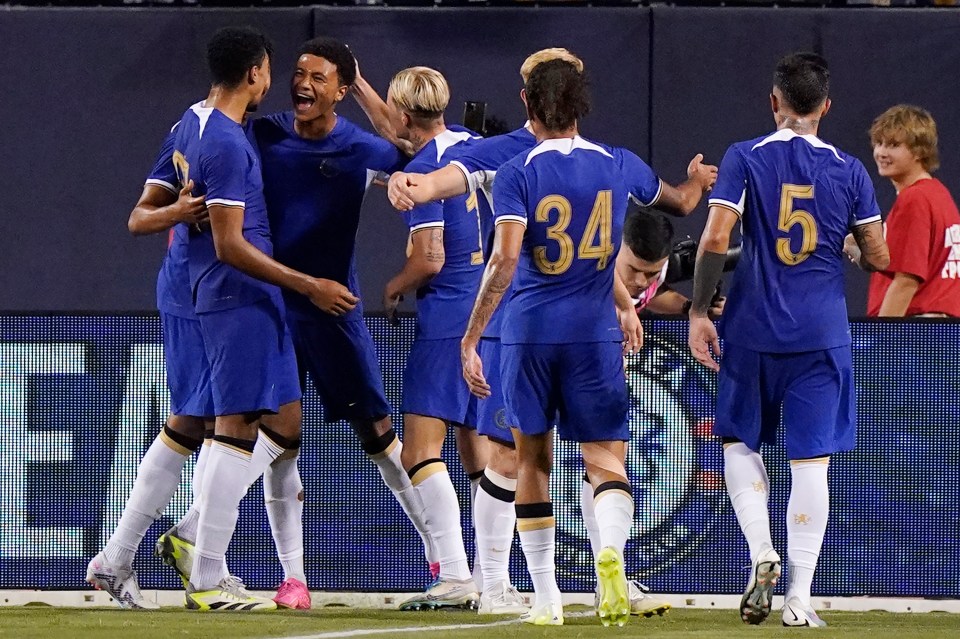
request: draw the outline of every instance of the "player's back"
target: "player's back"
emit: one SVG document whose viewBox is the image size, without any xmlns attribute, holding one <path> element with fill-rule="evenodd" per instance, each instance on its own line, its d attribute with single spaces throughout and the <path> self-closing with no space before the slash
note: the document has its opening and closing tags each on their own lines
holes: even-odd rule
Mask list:
<svg viewBox="0 0 960 639">
<path fill-rule="evenodd" d="M 205 107 L 199 102 L 185 112 L 176 131 L 173 160 L 181 185 L 190 180 L 194 181 L 193 196 L 206 195 L 206 204 L 243 208 L 243 237 L 262 252 L 272 256 L 272 247 L 263 194 L 263 186 L 258 157 L 241 126 L 216 109 Z M 196 312 L 217 311 L 247 305 L 269 296 L 279 295 L 279 289 L 249 276 L 218 260 L 211 230 L 207 226 L 201 230 L 191 229 L 189 233 L 188 258 L 191 284 Z M 186 230 L 181 224 L 176 233 L 182 233 Z"/>
<path fill-rule="evenodd" d="M 566 343 L 618 341 L 623 338 L 618 325 L 613 298 L 614 258 L 620 245 L 628 193 L 620 165 L 611 153 L 602 146 L 577 137 L 544 141 L 528 152 L 518 156 L 499 169 L 494 187 L 494 204 L 497 223 L 512 221 L 527 224 L 512 292 L 503 322 L 503 343 Z"/>
<path fill-rule="evenodd" d="M 418 335 L 430 339 L 442 339 L 463 336 L 483 272 L 483 252 L 479 222 L 479 202 L 476 194 L 458 196 L 441 201 L 418 206 L 404 215 L 412 231 L 432 228 L 443 228 L 444 264 L 428 284 L 417 290 Z M 428 173 L 447 164 L 455 149 L 474 143 L 475 136 L 469 131 L 448 129 L 422 148 L 406 168 L 408 172 Z"/>
<path fill-rule="evenodd" d="M 399 165 L 402 156 L 392 144 L 361 129 L 344 117 L 338 116 L 334 128 L 325 138 L 317 140 L 302 138 L 295 132 L 293 112 L 283 112 L 255 120 L 253 126 L 261 158 L 265 193 L 276 260 L 309 275 L 338 281 L 359 294 L 359 285 L 355 267 L 356 238 L 363 199 L 377 171 L 391 171 Z M 304 297 L 292 293 L 286 296 L 288 310 L 324 318 L 333 317 L 321 312 Z M 359 303 L 344 319 L 362 319 L 362 307 Z"/>
<path fill-rule="evenodd" d="M 725 341 L 761 352 L 800 352 L 832 348 L 850 343 L 844 288 L 842 248 L 845 236 L 853 226 L 880 220 L 871 181 L 860 161 L 812 135 L 800 135 L 786 128 L 773 134 L 731 146 L 724 160 L 709 204 L 726 206 L 739 212 L 742 218 L 743 254 L 735 272 L 721 326 Z"/>
</svg>

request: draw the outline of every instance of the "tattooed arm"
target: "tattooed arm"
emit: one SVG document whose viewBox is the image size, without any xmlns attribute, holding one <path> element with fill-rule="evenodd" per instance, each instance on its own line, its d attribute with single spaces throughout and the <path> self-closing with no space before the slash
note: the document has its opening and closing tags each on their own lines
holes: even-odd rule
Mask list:
<svg viewBox="0 0 960 639">
<path fill-rule="evenodd" d="M 844 251 L 852 261 L 864 270 L 869 272 L 885 270 L 889 265 L 890 260 L 889 251 L 883 233 L 883 224 L 879 221 L 853 227 L 852 234 L 853 242 L 845 242 Z"/>
<path fill-rule="evenodd" d="M 404 294 L 424 286 L 442 269 L 445 259 L 443 240 L 443 229 L 440 225 L 417 230 L 411 233 L 407 259 L 401 271 L 388 282 L 384 292 L 384 306 L 388 317 L 392 317 Z"/>
<path fill-rule="evenodd" d="M 482 371 L 482 363 L 477 353 L 477 345 L 493 314 L 510 286 L 516 270 L 525 230 L 525 226 L 518 222 L 504 221 L 496 225 L 494 250 L 486 267 L 478 295 L 470 317 L 467 329 L 461 343 L 461 354 L 464 377 L 472 393 L 483 399 L 491 394 Z"/>
</svg>

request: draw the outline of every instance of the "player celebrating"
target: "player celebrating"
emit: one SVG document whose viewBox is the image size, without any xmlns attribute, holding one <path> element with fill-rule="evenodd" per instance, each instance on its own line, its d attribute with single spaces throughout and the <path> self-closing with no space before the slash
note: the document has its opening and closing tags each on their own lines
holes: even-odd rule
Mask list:
<svg viewBox="0 0 960 639">
<path fill-rule="evenodd" d="M 88 565 L 86 580 L 97 588 L 108 591 L 122 608 L 155 609 L 160 607 L 142 596 L 132 564 L 137 549 L 149 527 L 168 504 L 179 485 L 182 466 L 204 440 L 205 418 L 214 414 L 209 369 L 203 347 L 202 336 L 191 298 L 184 237 L 178 235 L 171 243 L 158 276 L 157 287 L 157 304 L 160 311 L 168 386 L 170 393 L 170 414 L 162 430 L 140 461 L 135 482 L 116 529 L 103 549 Z M 177 190 L 177 179 L 172 160 L 175 133 L 171 131 L 166 138 L 153 168 L 145 183 L 142 194 L 130 216 L 128 226 L 133 235 L 141 235 L 165 232 L 180 223 L 194 225 L 206 221 L 207 211 L 203 196 L 191 196 L 193 184 L 189 182 Z M 204 446 L 195 470 L 195 478 L 201 476 L 209 448 Z M 194 482 L 194 496 L 199 492 L 199 484 Z"/>
<path fill-rule="evenodd" d="M 614 305 L 614 271 L 611 259 L 619 246 L 628 193 L 622 156 L 578 136 L 578 121 L 590 108 L 583 77 L 574 65 L 561 59 L 537 64 L 526 83 L 525 94 L 530 124 L 539 144 L 500 167 L 494 187 L 496 241 L 461 348 L 463 373 L 473 393 L 483 398 L 490 395 L 477 347 L 484 328 L 519 270 L 503 322 L 501 374 L 516 382 L 503 388 L 517 446 L 518 478 L 516 501 L 517 525 L 537 599 L 525 621 L 540 625 L 562 625 L 563 611 L 555 576 L 555 527 L 548 485 L 553 453 L 552 428 L 557 415 L 561 437 L 580 441 L 588 476 L 595 489 L 595 508 L 602 548 L 595 559 L 601 588 L 599 614 L 604 625 L 621 625 L 629 619 L 630 607 L 622 555 L 632 521 L 634 504 L 624 465 L 628 399 L 621 352 L 622 335 Z"/>
<path fill-rule="evenodd" d="M 862 253 L 859 264 L 866 270 L 884 270 L 889 260 L 872 183 L 861 162 L 816 137 L 821 119 L 830 109 L 827 61 L 815 54 L 799 53 L 782 58 L 776 67 L 771 103 L 777 130 L 772 134 L 730 146 L 723 160 L 697 256 L 689 334 L 690 350 L 701 363 L 719 372 L 715 434 L 724 438 L 725 483 L 750 550 L 752 569 L 740 606 L 742 620 L 755 625 L 769 615 L 773 589 L 781 573 L 781 559 L 771 543 L 768 508 L 768 477 L 759 451 L 762 443 L 773 444 L 781 418 L 792 480 L 787 513 L 788 554 L 790 581 L 781 618 L 786 626 L 825 626 L 810 603 L 810 589 L 829 514 L 828 465 L 831 454 L 852 449 L 855 444 L 855 402 L 851 364 L 851 339 L 847 320 L 842 269 L 844 236 L 851 230 Z M 742 219 L 743 253 L 735 272 L 721 328 L 726 342 L 721 368 L 710 354 L 720 355 L 717 331 L 706 315 L 724 263 L 732 229 Z"/>
<path fill-rule="evenodd" d="M 477 431 L 489 439 L 489 461 L 475 501 L 474 520 L 477 530 L 477 552 L 483 575 L 483 591 L 478 612 L 509 612 L 515 610 L 519 595 L 509 583 L 508 567 L 511 542 L 514 533 L 513 502 L 516 486 L 517 461 L 510 429 L 506 421 L 499 376 L 501 312 L 493 315 L 480 343 L 480 354 L 487 367 L 487 381 L 491 386 L 490 396 L 478 402 Z M 403 211 L 423 202 L 470 193 L 484 193 L 488 198 L 498 167 L 517 155 L 530 150 L 536 145 L 536 139 L 528 124 L 510 133 L 478 141 L 453 155 L 453 160 L 444 167 L 425 175 L 408 171 L 393 173 L 387 190 L 393 206 Z M 631 180 L 631 197 L 639 202 L 657 206 L 681 215 L 691 213 L 715 179 L 716 167 L 700 163 L 703 156 L 697 155 L 688 166 L 688 180 L 676 187 L 662 181 L 635 155 L 626 151 L 624 155 L 635 168 Z M 571 63 L 579 73 L 583 71 L 583 62 L 567 49 L 551 48 L 535 52 L 526 58 L 519 69 L 524 84 L 534 68 L 544 62 L 557 59 Z M 631 582 L 631 611 L 637 615 L 663 611 L 670 607 L 665 601 L 647 595 L 639 584 Z M 493 238 L 492 220 L 483 219 L 484 237 Z M 585 501 L 584 519 L 592 521 L 592 498 Z M 591 543 L 595 548 L 599 541 L 590 527 Z M 632 313 L 629 302 L 623 313 Z"/>
<path fill-rule="evenodd" d="M 475 606 L 478 596 L 467 562 L 461 530 L 459 503 L 441 454 L 448 424 L 465 428 L 473 427 L 469 390 L 455 377 L 459 337 L 465 326 L 473 296 L 479 285 L 483 260 L 476 198 L 459 197 L 420 206 L 404 214 L 410 230 L 407 259 L 402 270 L 387 283 L 383 301 L 390 315 L 404 294 L 417 291 L 418 324 L 404 374 L 404 444 L 402 461 L 424 504 L 427 525 L 440 565 L 439 580 L 424 593 L 402 604 L 401 609 Z M 442 115 L 449 101 L 449 89 L 443 75 L 427 67 L 414 67 L 402 70 L 391 80 L 387 100 L 394 113 L 394 130 L 418 149 L 409 166 L 427 172 L 441 165 L 442 158 L 449 149 L 472 137 L 470 133 L 447 130 Z"/>
<path fill-rule="evenodd" d="M 260 446 L 261 458 L 254 454 L 258 426 L 274 433 L 269 424 L 300 422 L 299 390 L 293 346 L 283 324 L 283 306 L 278 285 L 301 292 L 319 305 L 328 305 L 324 283 L 273 261 L 258 158 L 240 125 L 248 111 L 255 110 L 270 86 L 270 43 L 263 35 L 250 29 L 226 28 L 217 32 L 208 45 L 208 61 L 214 82 L 206 100 L 186 110 L 176 131 L 173 159 L 180 185 L 193 181 L 199 194 L 205 194 L 211 230 L 191 230 L 180 224 L 175 233 L 189 233 L 188 262 L 194 301 L 210 366 L 216 423 L 213 439 L 203 478 L 195 557 L 186 594 L 186 607 L 203 610 L 258 610 L 275 608 L 275 602 L 251 596 L 237 578 L 227 575 L 223 558 L 236 524 L 239 502 L 248 486 L 284 449 L 283 445 Z M 354 304 L 339 300 L 336 312 L 347 312 Z M 276 421 L 269 421 L 264 414 L 277 414 Z"/>
<path fill-rule="evenodd" d="M 253 126 L 261 155 L 266 199 L 277 260 L 323 281 L 330 291 L 332 307 L 317 307 L 309 299 L 291 290 L 284 291 L 287 319 L 301 368 L 301 379 L 309 371 L 323 403 L 326 421 L 348 420 L 366 452 L 422 537 L 428 561 L 434 561 L 422 514 L 423 508 L 400 460 L 403 447 L 392 427 L 373 340 L 363 319 L 355 261 L 356 237 L 363 198 L 377 172 L 397 169 L 405 158 L 392 144 L 361 129 L 335 111 L 357 78 L 356 63 L 347 46 L 334 40 L 319 37 L 301 45 L 290 88 L 294 110 L 256 120 Z M 331 312 L 339 303 L 352 306 L 346 313 Z M 367 94 L 355 94 L 363 106 Z"/>
</svg>

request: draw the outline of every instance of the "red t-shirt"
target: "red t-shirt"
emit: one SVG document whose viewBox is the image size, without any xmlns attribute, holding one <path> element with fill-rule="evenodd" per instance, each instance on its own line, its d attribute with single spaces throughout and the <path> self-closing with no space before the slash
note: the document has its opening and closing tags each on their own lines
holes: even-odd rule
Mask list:
<svg viewBox="0 0 960 639">
<path fill-rule="evenodd" d="M 954 201 L 946 187 L 938 179 L 922 179 L 900 192 L 887 219 L 885 235 L 890 254 L 890 264 L 887 270 L 871 276 L 868 295 L 867 312 L 869 316 L 877 316 L 886 293 L 896 273 L 908 273 L 922 280 L 906 312 L 907 316 L 929 313 L 941 313 L 960 318 L 960 214 Z"/>
</svg>

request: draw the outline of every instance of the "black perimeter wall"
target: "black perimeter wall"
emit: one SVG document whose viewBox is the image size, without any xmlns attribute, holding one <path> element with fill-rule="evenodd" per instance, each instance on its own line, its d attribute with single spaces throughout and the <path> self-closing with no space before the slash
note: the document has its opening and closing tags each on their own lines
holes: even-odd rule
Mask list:
<svg viewBox="0 0 960 639">
<path fill-rule="evenodd" d="M 768 101 L 773 65 L 781 55 L 799 49 L 821 51 L 831 63 L 833 109 L 821 127 L 821 137 L 859 157 L 874 176 L 881 208 L 887 212 L 895 195 L 890 184 L 876 176 L 866 132 L 874 116 L 895 103 L 908 102 L 927 107 L 938 120 L 943 167 L 937 175 L 960 196 L 960 89 L 955 68 L 960 55 L 960 10 L 635 8 L 449 9 L 319 8 L 215 10 L 195 9 L 0 9 L 0 141 L 0 311 L 152 311 L 155 277 L 165 246 L 164 237 L 132 238 L 125 223 L 164 134 L 187 107 L 207 93 L 204 44 L 215 27 L 247 23 L 265 30 L 275 41 L 274 86 L 262 112 L 288 108 L 288 81 L 298 43 L 317 33 L 347 41 L 358 57 L 364 75 L 383 93 L 393 72 L 416 63 L 436 67 L 446 75 L 454 92 L 447 120 L 460 122 L 463 100 L 486 100 L 489 113 L 516 127 L 524 122 L 518 69 L 526 54 L 543 47 L 565 46 L 582 56 L 591 78 L 594 110 L 581 127 L 586 136 L 633 149 L 671 183 L 682 181 L 687 161 L 699 151 L 716 164 L 729 144 L 773 129 Z M 382 287 L 403 262 L 405 227 L 379 190 L 367 199 L 359 238 L 358 263 L 367 310 L 379 310 Z M 851 315 L 864 313 L 866 277 L 849 266 L 847 291 Z M 676 222 L 679 235 L 699 236 L 707 210 L 703 204 L 690 218 Z M 365 124 L 361 111 L 349 98 L 340 109 L 341 115 Z"/>
</svg>

